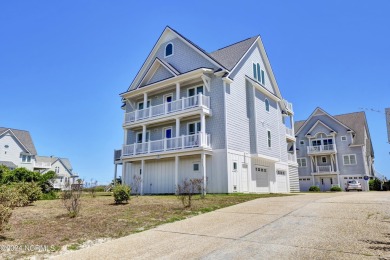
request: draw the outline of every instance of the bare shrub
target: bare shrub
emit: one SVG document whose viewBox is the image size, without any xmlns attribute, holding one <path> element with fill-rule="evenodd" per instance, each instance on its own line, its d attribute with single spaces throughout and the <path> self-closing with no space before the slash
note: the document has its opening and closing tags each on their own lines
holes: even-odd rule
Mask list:
<svg viewBox="0 0 390 260">
<path fill-rule="evenodd" d="M 177 190 L 177 196 L 179 200 L 181 200 L 182 203 L 185 208 L 191 207 L 192 203 L 192 198 L 194 194 L 201 194 L 201 196 L 204 196 L 205 192 L 204 187 L 204 183 L 203 178 L 195 178 L 193 179 L 186 179 L 182 182 L 183 183 L 178 185 Z"/>
<path fill-rule="evenodd" d="M 63 191 L 61 195 L 61 200 L 69 215 L 69 217 L 73 218 L 77 216 L 79 214 L 81 206 L 82 185 L 72 185 L 71 187 Z"/>
</svg>

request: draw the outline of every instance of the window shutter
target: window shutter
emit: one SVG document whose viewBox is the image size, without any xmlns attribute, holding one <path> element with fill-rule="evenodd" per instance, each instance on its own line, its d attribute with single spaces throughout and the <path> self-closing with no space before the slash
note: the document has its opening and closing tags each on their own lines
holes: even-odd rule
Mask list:
<svg viewBox="0 0 390 260">
<path fill-rule="evenodd" d="M 256 65 L 257 64 L 253 63 L 253 75 L 254 79 L 257 79 L 256 70 Z"/>
<path fill-rule="evenodd" d="M 258 80 L 260 83 L 261 75 L 260 72 L 261 74 L 260 69 L 260 65 L 261 64 L 257 63 L 257 82 Z"/>
</svg>

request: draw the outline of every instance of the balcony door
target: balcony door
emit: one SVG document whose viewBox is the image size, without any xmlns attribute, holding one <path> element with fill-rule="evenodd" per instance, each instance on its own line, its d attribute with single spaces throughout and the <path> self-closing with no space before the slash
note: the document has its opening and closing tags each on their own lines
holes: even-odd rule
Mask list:
<svg viewBox="0 0 390 260">
<path fill-rule="evenodd" d="M 172 94 L 166 94 L 168 95 L 164 95 L 164 101 L 166 112 L 168 113 L 172 111 L 172 104 L 171 104 L 173 97 L 172 99 Z"/>
<path fill-rule="evenodd" d="M 138 143 L 142 143 L 143 135 L 143 133 L 142 132 L 138 132 L 136 136 L 136 142 Z M 147 131 L 146 134 L 146 142 L 149 142 L 150 138 L 150 131 Z"/>
<path fill-rule="evenodd" d="M 165 127 L 167 128 L 163 128 L 163 135 L 166 149 L 173 149 L 174 147 L 174 143 L 175 139 L 172 139 L 172 128 L 170 127 Z"/>
<path fill-rule="evenodd" d="M 197 134 L 197 133 L 201 131 L 201 126 L 200 122 L 191 122 L 193 123 L 188 123 L 187 127 L 187 131 L 188 135 L 186 139 L 186 143 L 185 146 L 191 146 L 189 147 L 199 146 L 199 138 Z"/>
<path fill-rule="evenodd" d="M 198 94 L 201 93 L 203 94 L 203 86 L 200 86 L 196 87 L 188 89 L 188 94 L 189 100 L 188 98 L 189 104 L 189 106 L 194 106 L 198 104 Z"/>
</svg>

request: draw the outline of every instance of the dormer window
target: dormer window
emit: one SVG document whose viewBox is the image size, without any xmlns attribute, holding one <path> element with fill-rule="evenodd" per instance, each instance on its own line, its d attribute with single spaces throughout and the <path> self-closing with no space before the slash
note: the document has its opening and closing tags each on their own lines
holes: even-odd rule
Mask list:
<svg viewBox="0 0 390 260">
<path fill-rule="evenodd" d="M 165 57 L 167 57 L 173 55 L 173 45 L 172 43 L 168 43 L 165 48 Z"/>
<path fill-rule="evenodd" d="M 21 159 L 23 163 L 30 163 L 31 161 L 31 156 L 29 155 L 22 155 Z"/>
</svg>

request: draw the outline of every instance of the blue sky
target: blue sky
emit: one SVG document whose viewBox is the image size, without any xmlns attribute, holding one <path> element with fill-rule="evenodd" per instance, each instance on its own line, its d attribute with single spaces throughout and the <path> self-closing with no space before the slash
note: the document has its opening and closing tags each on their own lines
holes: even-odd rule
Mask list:
<svg viewBox="0 0 390 260">
<path fill-rule="evenodd" d="M 390 106 L 390 33 L 390 1 L 212 1 L 197 1 L 190 5 L 183 1 L 115 1 L 4 1 L 0 2 L 0 90 L 1 103 L 0 126 L 30 130 L 39 155 L 51 155 L 70 158 L 74 170 L 87 180 L 94 179 L 107 184 L 113 177 L 113 150 L 121 147 L 123 140 L 123 131 L 121 127 L 123 116 L 119 94 L 126 90 L 166 25 L 172 27 L 207 51 L 212 51 L 243 39 L 260 34 L 283 96 L 294 104 L 295 120 L 306 119 L 318 105 L 331 114 L 339 114 L 366 110 L 376 158 L 375 164 L 378 171 L 390 178 L 389 150 L 390 146 L 387 142 L 384 108 Z"/>
</svg>

